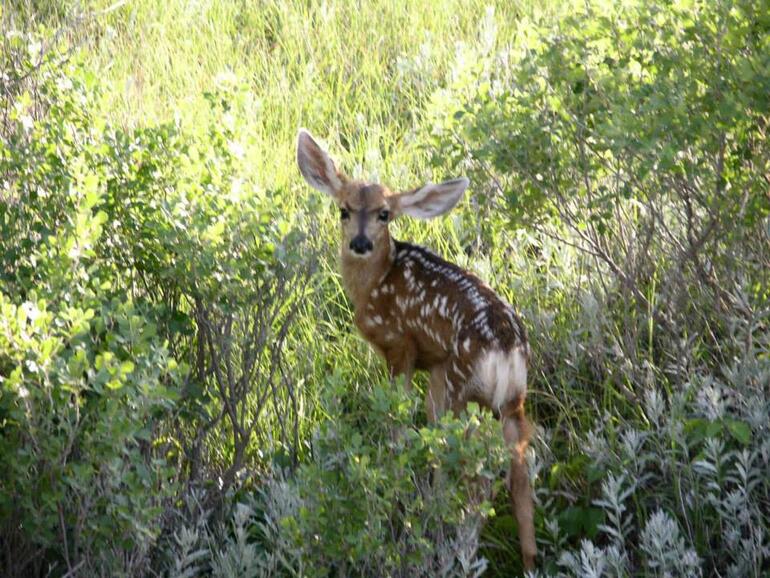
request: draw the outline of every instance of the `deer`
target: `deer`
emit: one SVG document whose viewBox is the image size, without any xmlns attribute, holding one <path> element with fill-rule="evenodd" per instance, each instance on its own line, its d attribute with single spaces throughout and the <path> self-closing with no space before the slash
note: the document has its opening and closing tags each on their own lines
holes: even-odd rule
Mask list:
<svg viewBox="0 0 770 578">
<path fill-rule="evenodd" d="M 410 391 L 415 370 L 430 372 L 426 396 L 428 422 L 436 422 L 448 409 L 459 415 L 471 401 L 492 411 L 502 424 L 502 434 L 512 454 L 507 480 L 513 513 L 517 521 L 524 570 L 533 569 L 536 555 L 532 492 L 525 455 L 532 431 L 524 410 L 530 349 L 525 327 L 517 313 L 480 278 L 422 247 L 393 239 L 388 226 L 401 215 L 428 220 L 445 214 L 456 206 L 469 185 L 469 179 L 462 177 L 398 193 L 381 184 L 348 178 L 307 130 L 299 129 L 296 154 L 299 171 L 309 186 L 330 196 L 339 209 L 342 242 L 340 256 L 343 285 L 353 307 L 355 325 L 363 337 L 385 361 L 392 381 L 403 374 L 405 387 Z"/>
</svg>

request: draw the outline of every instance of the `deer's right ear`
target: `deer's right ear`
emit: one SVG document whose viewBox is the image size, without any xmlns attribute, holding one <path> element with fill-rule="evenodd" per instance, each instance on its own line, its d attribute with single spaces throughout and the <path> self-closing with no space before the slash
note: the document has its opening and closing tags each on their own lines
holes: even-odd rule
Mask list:
<svg viewBox="0 0 770 578">
<path fill-rule="evenodd" d="M 395 196 L 398 209 L 405 214 L 418 218 L 427 219 L 442 215 L 452 209 L 459 201 L 469 184 L 469 180 L 465 176 L 436 184 L 430 183 L 413 191 Z"/>
<path fill-rule="evenodd" d="M 328 155 L 305 129 L 299 129 L 297 145 L 297 163 L 304 178 L 310 186 L 333 197 L 337 195 L 342 185 L 342 178 L 331 159 Z"/>
</svg>

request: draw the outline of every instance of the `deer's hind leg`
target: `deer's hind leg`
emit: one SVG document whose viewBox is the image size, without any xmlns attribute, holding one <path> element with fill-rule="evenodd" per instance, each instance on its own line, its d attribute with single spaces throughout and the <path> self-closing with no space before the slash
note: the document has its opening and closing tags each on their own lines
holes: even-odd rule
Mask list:
<svg viewBox="0 0 770 578">
<path fill-rule="evenodd" d="M 467 401 L 464 396 L 466 387 L 467 374 L 460 369 L 464 365 L 458 359 L 451 359 L 432 368 L 430 378 L 429 387 L 426 398 L 426 404 L 428 419 L 431 423 L 439 419 L 450 408 L 457 417 L 467 407 Z"/>
<path fill-rule="evenodd" d="M 531 485 L 525 455 L 528 446 L 531 433 L 531 428 L 524 411 L 524 395 L 518 398 L 508 402 L 502 409 L 500 416 L 505 440 L 512 453 L 512 457 L 509 475 L 509 488 L 513 512 L 517 521 L 521 549 L 524 568 L 528 570 L 533 568 L 536 554 L 536 547 L 534 527 L 534 509 Z"/>
</svg>

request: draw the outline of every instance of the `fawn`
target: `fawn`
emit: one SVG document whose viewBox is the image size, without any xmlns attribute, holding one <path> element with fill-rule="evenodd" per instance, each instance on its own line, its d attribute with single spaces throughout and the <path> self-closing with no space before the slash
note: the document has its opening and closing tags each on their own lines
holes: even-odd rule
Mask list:
<svg viewBox="0 0 770 578">
<path fill-rule="evenodd" d="M 434 421 L 448 408 L 459 414 L 470 400 L 488 408 L 501 420 L 504 439 L 513 452 L 508 480 L 514 515 L 517 519 L 523 562 L 526 569 L 533 568 L 536 551 L 533 518 L 533 502 L 525 456 L 531 430 L 524 412 L 529 345 L 525 328 L 513 309 L 476 276 L 446 261 L 424 248 L 395 240 L 389 235 L 388 224 L 401 214 L 427 219 L 445 214 L 457 204 L 469 184 L 468 178 L 459 178 L 398 194 L 379 184 L 351 180 L 337 170 L 332 160 L 307 131 L 300 129 L 297 146 L 297 160 L 301 174 L 310 186 L 331 196 L 339 207 L 342 233 L 341 264 L 344 287 L 355 309 L 355 324 L 366 339 L 386 361 L 391 377 L 404 374 L 408 390 L 415 370 L 428 370 L 430 375 L 426 404 L 429 420 Z"/>
</svg>

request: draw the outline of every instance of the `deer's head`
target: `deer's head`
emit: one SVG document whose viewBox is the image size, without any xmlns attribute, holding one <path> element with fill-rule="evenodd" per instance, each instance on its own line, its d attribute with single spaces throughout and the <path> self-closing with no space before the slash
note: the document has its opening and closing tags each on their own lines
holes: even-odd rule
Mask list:
<svg viewBox="0 0 770 578">
<path fill-rule="evenodd" d="M 331 196 L 339 207 L 343 240 L 342 252 L 356 258 L 367 258 L 379 247 L 389 246 L 388 226 L 391 221 L 402 214 L 424 219 L 440 216 L 453 208 L 458 202 L 469 183 L 468 179 L 463 177 L 436 184 L 430 183 L 408 192 L 394 193 L 384 185 L 351 180 L 338 170 L 332 160 L 307 131 L 300 129 L 297 146 L 297 160 L 300 171 L 310 186 Z"/>
</svg>

